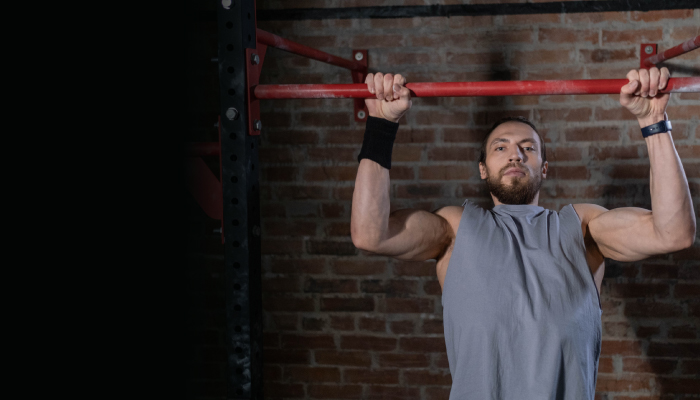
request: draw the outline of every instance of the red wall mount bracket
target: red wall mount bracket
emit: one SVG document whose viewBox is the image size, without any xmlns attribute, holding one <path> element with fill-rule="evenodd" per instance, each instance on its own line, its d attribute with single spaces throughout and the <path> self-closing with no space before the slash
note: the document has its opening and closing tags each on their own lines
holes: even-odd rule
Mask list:
<svg viewBox="0 0 700 400">
<path fill-rule="evenodd" d="M 246 80 L 247 84 L 246 89 L 246 96 L 248 104 L 248 114 L 249 136 L 256 136 L 260 135 L 262 128 L 262 122 L 260 116 L 260 108 L 259 99 L 254 96 L 254 89 L 259 83 L 262 68 L 266 52 L 267 46 L 258 40 L 256 49 L 245 49 L 246 53 Z"/>
<path fill-rule="evenodd" d="M 368 51 L 365 49 L 352 49 L 353 57 L 356 61 L 364 66 L 364 70 L 360 71 L 355 70 L 351 70 L 351 72 L 353 83 L 364 83 L 365 80 L 368 74 Z M 354 99 L 354 117 L 355 121 L 362 122 L 367 120 L 368 114 L 364 99 Z"/>
<path fill-rule="evenodd" d="M 647 59 L 652 57 L 657 54 L 657 44 L 643 43 L 642 42 L 640 50 L 640 68 L 648 69 L 654 65 L 649 65 L 645 63 Z"/>
</svg>

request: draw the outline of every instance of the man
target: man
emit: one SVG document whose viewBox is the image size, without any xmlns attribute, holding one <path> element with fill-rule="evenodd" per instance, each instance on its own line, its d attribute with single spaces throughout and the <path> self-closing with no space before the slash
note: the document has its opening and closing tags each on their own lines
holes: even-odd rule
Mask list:
<svg viewBox="0 0 700 400">
<path fill-rule="evenodd" d="M 670 95 L 661 93 L 669 80 L 668 69 L 632 70 L 627 75 L 629 83 L 621 88 L 620 103 L 637 117 L 650 156 L 650 188 L 653 211 L 631 206 L 609 210 L 594 204 L 569 204 L 557 212 L 538 206 L 540 184 L 549 170 L 543 141 L 533 125 L 523 118 L 498 121 L 484 139 L 479 168 L 496 206 L 488 211 L 467 200 L 462 207 L 447 206 L 432 213 L 408 208 L 390 213 L 389 184 L 391 150 L 400 119 L 411 106 L 410 94 L 402 75 L 369 74 L 366 81 L 369 91 L 378 97 L 366 101 L 369 115 L 353 197 L 351 225 L 352 241 L 359 249 L 404 260 L 437 260 L 437 275 L 442 288 L 446 347 L 453 383 L 449 399 L 547 399 L 568 400 L 593 399 L 601 344 L 601 310 L 599 294 L 604 272 L 604 256 L 619 261 L 634 261 L 691 247 L 695 237 L 696 223 L 687 180 L 675 149 L 665 111 Z"/>
</svg>

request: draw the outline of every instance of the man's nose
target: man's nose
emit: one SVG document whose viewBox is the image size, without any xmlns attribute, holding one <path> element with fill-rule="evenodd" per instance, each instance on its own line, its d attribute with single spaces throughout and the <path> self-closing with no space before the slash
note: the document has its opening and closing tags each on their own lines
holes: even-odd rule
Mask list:
<svg viewBox="0 0 700 400">
<path fill-rule="evenodd" d="M 514 161 L 522 162 L 523 158 L 519 148 L 517 147 L 516 146 L 509 158 L 509 161 L 513 162 Z"/>
</svg>

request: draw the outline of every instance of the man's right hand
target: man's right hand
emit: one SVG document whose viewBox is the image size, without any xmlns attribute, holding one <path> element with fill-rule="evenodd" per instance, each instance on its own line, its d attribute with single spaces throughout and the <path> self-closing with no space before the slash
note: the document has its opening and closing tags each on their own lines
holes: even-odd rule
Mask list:
<svg viewBox="0 0 700 400">
<path fill-rule="evenodd" d="M 376 95 L 377 99 L 364 99 L 370 116 L 378 118 L 383 118 L 397 123 L 402 116 L 409 110 L 412 104 L 409 89 L 405 87 L 406 79 L 399 74 L 396 75 L 379 73 L 375 74 L 369 73 L 366 78 L 365 82 L 368 86 L 368 90 L 372 93 Z"/>
</svg>

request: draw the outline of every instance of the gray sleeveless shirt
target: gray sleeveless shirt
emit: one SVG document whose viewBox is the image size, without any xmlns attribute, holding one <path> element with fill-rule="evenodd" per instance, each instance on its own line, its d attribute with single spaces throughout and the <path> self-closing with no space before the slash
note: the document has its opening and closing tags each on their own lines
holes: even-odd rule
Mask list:
<svg viewBox="0 0 700 400">
<path fill-rule="evenodd" d="M 572 205 L 565 206 L 558 212 L 531 205 L 498 205 L 489 211 L 467 200 L 463 203 L 464 208 L 444 283 L 442 296 L 445 338 L 449 365 L 453 381 L 449 399 L 454 400 L 593 400 L 602 338 L 600 299 L 585 257 L 585 249 L 580 220 Z"/>
</svg>

